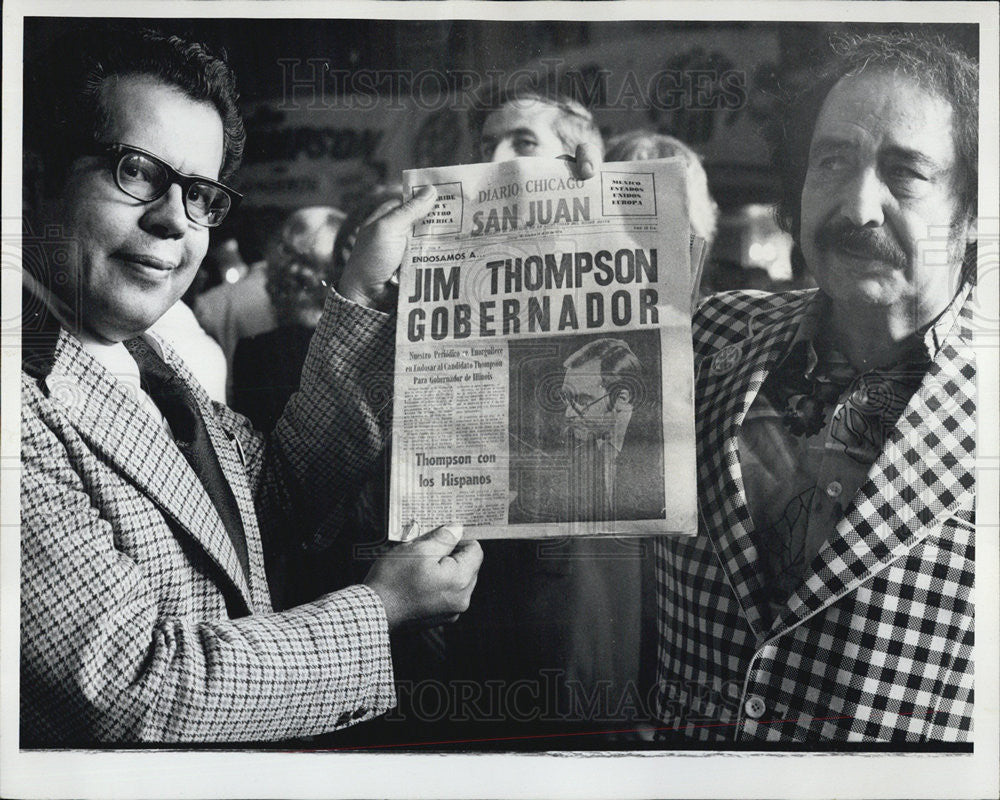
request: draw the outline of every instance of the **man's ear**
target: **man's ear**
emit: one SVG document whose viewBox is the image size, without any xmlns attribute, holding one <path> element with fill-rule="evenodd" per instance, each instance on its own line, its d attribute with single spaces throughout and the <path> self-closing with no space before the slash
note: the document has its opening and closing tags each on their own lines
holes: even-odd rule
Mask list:
<svg viewBox="0 0 1000 800">
<path fill-rule="evenodd" d="M 626 387 L 616 389 L 613 406 L 615 411 L 632 410 L 632 393 L 630 389 Z"/>
</svg>

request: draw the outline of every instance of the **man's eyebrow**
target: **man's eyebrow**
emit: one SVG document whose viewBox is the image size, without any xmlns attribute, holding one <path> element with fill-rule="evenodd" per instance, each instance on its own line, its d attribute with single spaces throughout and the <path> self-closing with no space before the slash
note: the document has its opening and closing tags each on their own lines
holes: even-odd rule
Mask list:
<svg viewBox="0 0 1000 800">
<path fill-rule="evenodd" d="M 943 167 L 939 162 L 922 151 L 898 145 L 887 145 L 881 150 L 880 157 L 886 157 L 907 162 L 911 164 L 920 165 L 930 168 L 937 169 Z"/>
<path fill-rule="evenodd" d="M 923 166 L 929 169 L 940 169 L 943 165 L 937 160 L 923 151 L 897 144 L 884 144 L 880 149 L 878 155 L 879 159 L 888 158 L 906 162 L 910 164 Z M 810 154 L 825 154 L 833 152 L 840 152 L 855 149 L 857 145 L 852 139 L 838 136 L 824 135 L 812 142 L 810 149 Z"/>
<path fill-rule="evenodd" d="M 536 136 L 535 132 L 533 129 L 526 127 L 519 127 L 504 131 L 502 134 L 504 138 L 514 136 Z"/>
<path fill-rule="evenodd" d="M 851 140 L 846 138 L 824 135 L 812 141 L 810 148 L 810 152 L 817 153 L 817 152 L 824 153 L 852 149 L 857 145 Z"/>
</svg>

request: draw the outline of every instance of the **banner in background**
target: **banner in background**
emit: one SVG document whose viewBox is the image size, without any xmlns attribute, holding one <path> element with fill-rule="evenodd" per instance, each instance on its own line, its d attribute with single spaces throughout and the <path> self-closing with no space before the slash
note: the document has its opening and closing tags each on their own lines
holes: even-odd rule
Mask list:
<svg viewBox="0 0 1000 800">
<path fill-rule="evenodd" d="M 238 181 L 247 207 L 293 208 L 305 205 L 328 204 L 343 207 L 377 183 L 398 183 L 402 170 L 474 162 L 468 118 L 473 94 L 495 84 L 507 89 L 529 85 L 553 87 L 580 100 L 592 110 L 605 138 L 641 127 L 675 135 L 696 149 L 710 168 L 735 171 L 731 180 L 745 180 L 767 168 L 767 149 L 758 128 L 772 111 L 773 83 L 779 56 L 777 27 L 716 27 L 640 35 L 602 35 L 599 25 L 591 29 L 595 42 L 583 48 L 566 50 L 510 70 L 469 74 L 463 82 L 471 91 L 460 95 L 421 93 L 419 87 L 437 83 L 413 81 L 414 92 L 395 91 L 388 95 L 295 93 L 294 84 L 285 97 L 246 105 L 248 144 Z M 301 82 L 308 66 L 297 62 L 292 77 Z"/>
</svg>

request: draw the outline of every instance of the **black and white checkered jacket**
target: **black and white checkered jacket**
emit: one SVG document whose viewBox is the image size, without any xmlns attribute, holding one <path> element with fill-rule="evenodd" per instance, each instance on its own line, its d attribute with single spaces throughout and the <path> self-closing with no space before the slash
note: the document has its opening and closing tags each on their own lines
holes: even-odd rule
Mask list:
<svg viewBox="0 0 1000 800">
<path fill-rule="evenodd" d="M 252 430 L 246 419 L 210 401 L 179 358 L 163 343 L 164 356 L 196 396 L 221 467 L 236 499 L 248 543 L 249 581 L 211 499 L 170 436 L 65 329 L 22 364 L 21 472 L 21 746 L 98 744 L 103 742 L 252 741 L 315 734 L 376 716 L 395 704 L 386 618 L 376 594 L 359 585 L 282 613 L 273 613 L 265 569 L 265 551 L 299 518 L 291 509 L 320 514 L 338 494 L 357 484 L 383 444 L 393 320 L 332 297 L 319 327 L 303 373 L 303 391 L 294 397 L 272 436 L 265 437 Z"/>
<path fill-rule="evenodd" d="M 814 292 L 782 294 L 728 293 L 709 298 L 694 318 L 700 527 L 692 539 L 661 537 L 657 543 L 658 620 L 659 638 L 657 712 L 662 735 L 712 742 L 963 741 L 971 739 L 974 545 L 975 371 L 968 303 L 937 350 L 931 366 L 832 537 L 809 566 L 804 582 L 768 627 L 762 565 L 754 546 L 737 449 L 740 424 L 770 370 L 782 357 Z"/>
</svg>

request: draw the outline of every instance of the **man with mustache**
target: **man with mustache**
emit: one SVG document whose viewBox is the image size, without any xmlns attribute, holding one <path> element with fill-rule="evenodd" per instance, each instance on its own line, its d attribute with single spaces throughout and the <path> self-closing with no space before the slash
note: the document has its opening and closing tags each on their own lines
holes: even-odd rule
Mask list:
<svg viewBox="0 0 1000 800">
<path fill-rule="evenodd" d="M 975 407 L 970 295 L 974 287 L 977 185 L 978 65 L 941 39 L 897 34 L 835 40 L 834 58 L 812 87 L 789 104 L 777 161 L 784 171 L 783 221 L 795 239 L 819 290 L 781 294 L 725 293 L 706 300 L 694 317 L 700 528 L 695 539 L 662 538 L 657 541 L 659 655 L 656 710 L 662 740 L 706 742 L 926 742 L 971 740 Z"/>
</svg>

